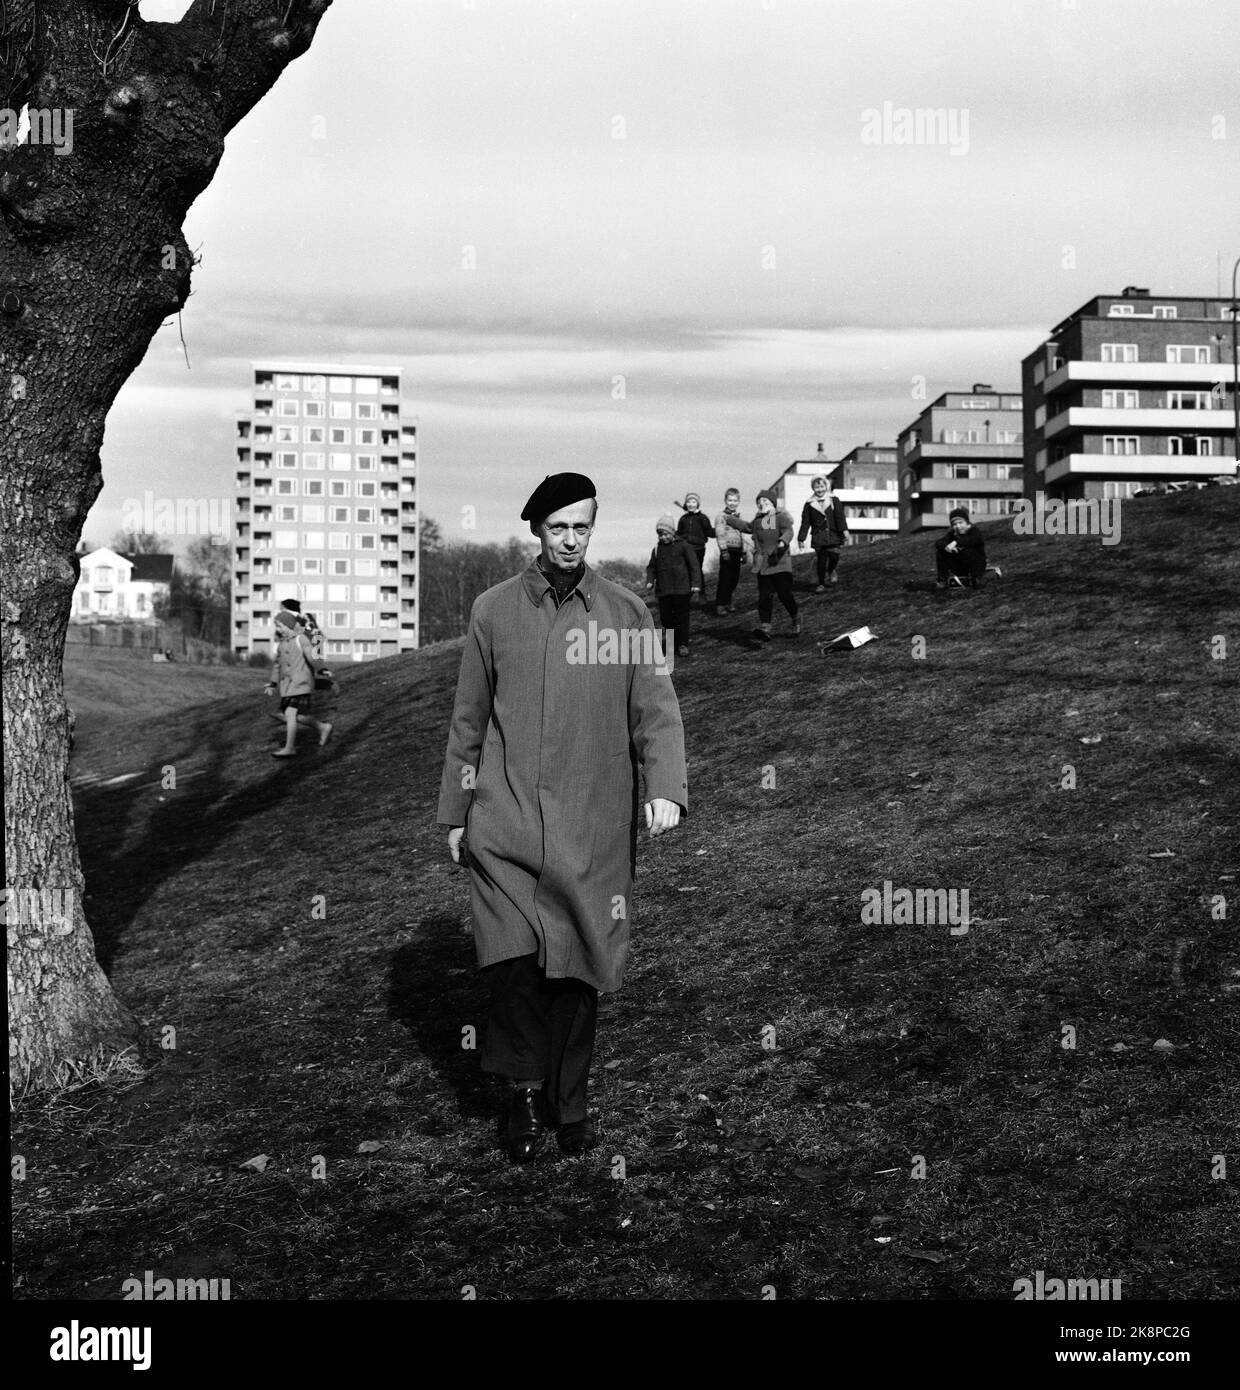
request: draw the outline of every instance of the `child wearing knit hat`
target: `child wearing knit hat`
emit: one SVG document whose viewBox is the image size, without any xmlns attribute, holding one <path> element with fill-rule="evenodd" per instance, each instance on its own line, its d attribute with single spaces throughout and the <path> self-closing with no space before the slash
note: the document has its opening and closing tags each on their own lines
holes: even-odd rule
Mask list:
<svg viewBox="0 0 1240 1390">
<path fill-rule="evenodd" d="M 983 587 L 986 564 L 985 546 L 980 530 L 971 524 L 969 512 L 962 506 L 949 511 L 949 531 L 935 542 L 936 576 L 936 589 L 945 591 L 952 581 L 961 586 L 976 589 Z"/>
<path fill-rule="evenodd" d="M 674 520 L 665 513 L 656 523 L 658 542 L 654 548 L 647 569 L 647 591 L 654 590 L 658 602 L 662 628 L 673 630 L 676 656 L 689 656 L 690 601 L 693 594 L 701 592 L 702 584 L 701 566 L 694 548 L 682 537 L 677 536 Z"/>
<path fill-rule="evenodd" d="M 683 503 L 676 503 L 682 507 L 683 513 L 676 527 L 677 534 L 688 543 L 695 553 L 700 571 L 704 568 L 707 542 L 713 538 L 714 532 L 710 521 L 701 511 L 700 495 L 695 492 L 687 492 Z"/>
</svg>

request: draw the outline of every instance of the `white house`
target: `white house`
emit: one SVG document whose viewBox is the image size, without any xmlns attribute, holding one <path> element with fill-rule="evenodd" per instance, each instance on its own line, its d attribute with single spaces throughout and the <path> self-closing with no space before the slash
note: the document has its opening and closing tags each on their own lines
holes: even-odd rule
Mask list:
<svg viewBox="0 0 1240 1390">
<path fill-rule="evenodd" d="M 84 622 L 103 620 L 154 621 L 156 599 L 169 595 L 174 559 L 171 554 L 143 554 L 127 557 L 104 546 L 80 557 L 80 573 L 74 596 L 71 621 Z"/>
</svg>

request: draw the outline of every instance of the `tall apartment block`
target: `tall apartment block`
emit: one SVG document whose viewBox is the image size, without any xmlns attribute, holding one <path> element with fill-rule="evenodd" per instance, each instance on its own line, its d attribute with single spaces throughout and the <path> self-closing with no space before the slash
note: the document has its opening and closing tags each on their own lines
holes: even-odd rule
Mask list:
<svg viewBox="0 0 1240 1390">
<path fill-rule="evenodd" d="M 871 442 L 855 448 L 841 460 L 829 460 L 819 442 L 816 457 L 793 461 L 772 487 L 799 527 L 803 504 L 812 497 L 812 479 L 818 476 L 826 476 L 844 506 L 849 528 L 846 538 L 847 545 L 864 544 L 896 533 L 898 526 L 896 501 L 897 475 L 896 453 L 894 447 L 876 448 Z"/>
<path fill-rule="evenodd" d="M 238 656 L 273 652 L 273 619 L 282 599 L 295 598 L 315 616 L 325 635 L 325 656 L 336 661 L 365 661 L 418 647 L 418 528 L 416 425 L 402 410 L 401 369 L 305 363 L 253 362 L 252 408 L 237 415 L 235 450 L 236 499 L 231 642 Z"/>
<path fill-rule="evenodd" d="M 1032 500 L 1038 490 L 1059 499 L 1126 497 L 1154 483 L 1237 474 L 1234 441 L 1236 395 L 1230 299 L 1152 296 L 1147 288 L 1128 286 L 1118 295 L 1094 297 L 1052 330 L 1046 341 L 1022 361 L 1025 406 L 1025 491 Z"/>
<path fill-rule="evenodd" d="M 939 396 L 898 437 L 900 530 L 905 534 L 947 527 L 950 510 L 964 506 L 976 521 L 1012 513 L 1022 496 L 1022 399 L 1020 393 L 997 392 L 987 383 L 975 383 L 970 391 L 948 391 Z"/>
</svg>

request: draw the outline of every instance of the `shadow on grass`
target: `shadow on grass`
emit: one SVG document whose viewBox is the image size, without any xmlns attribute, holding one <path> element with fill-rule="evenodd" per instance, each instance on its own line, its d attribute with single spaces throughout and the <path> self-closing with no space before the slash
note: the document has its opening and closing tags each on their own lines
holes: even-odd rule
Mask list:
<svg viewBox="0 0 1240 1390">
<path fill-rule="evenodd" d="M 496 1115 L 495 1088 L 479 1065 L 479 1051 L 462 1047 L 462 1029 L 471 1023 L 476 1031 L 477 1048 L 481 1047 L 485 1003 L 483 986 L 476 969 L 472 939 L 462 931 L 459 919 L 445 915 L 431 915 L 420 920 L 418 941 L 399 946 L 390 959 L 387 1004 L 389 1017 L 408 1030 L 420 1052 L 455 1095 L 463 1115 L 492 1118 Z"/>
</svg>

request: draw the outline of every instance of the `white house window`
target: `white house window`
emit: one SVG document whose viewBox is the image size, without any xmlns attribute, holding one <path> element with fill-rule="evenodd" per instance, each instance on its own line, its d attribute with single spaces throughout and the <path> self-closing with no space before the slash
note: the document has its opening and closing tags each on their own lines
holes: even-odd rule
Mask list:
<svg viewBox="0 0 1240 1390">
<path fill-rule="evenodd" d="M 1138 438 L 1134 436 L 1108 436 L 1103 436 L 1103 453 L 1107 455 L 1134 455 L 1138 453 Z"/>
<path fill-rule="evenodd" d="M 332 427 L 330 431 L 330 442 L 334 445 L 347 445 L 351 443 L 351 432 L 348 428 L 340 427 Z"/>
<path fill-rule="evenodd" d="M 1138 361 L 1138 350 L 1136 344 L 1118 343 L 1104 343 L 1101 347 L 1101 361 L 1105 363 L 1134 363 Z"/>
<path fill-rule="evenodd" d="M 995 404 L 993 400 L 984 398 L 964 398 L 960 403 L 960 408 L 967 409 L 991 409 L 995 408 Z"/>
<path fill-rule="evenodd" d="M 1168 363 L 1191 364 L 1205 364 L 1211 361 L 1209 345 L 1169 345 L 1166 350 Z"/>
<path fill-rule="evenodd" d="M 378 436 L 377 430 L 371 427 L 357 429 L 356 443 L 361 446 L 373 446 L 377 444 Z"/>
<path fill-rule="evenodd" d="M 348 655 L 350 651 L 350 645 L 349 641 L 331 640 L 326 643 L 328 655 L 339 656 Z"/>
</svg>

